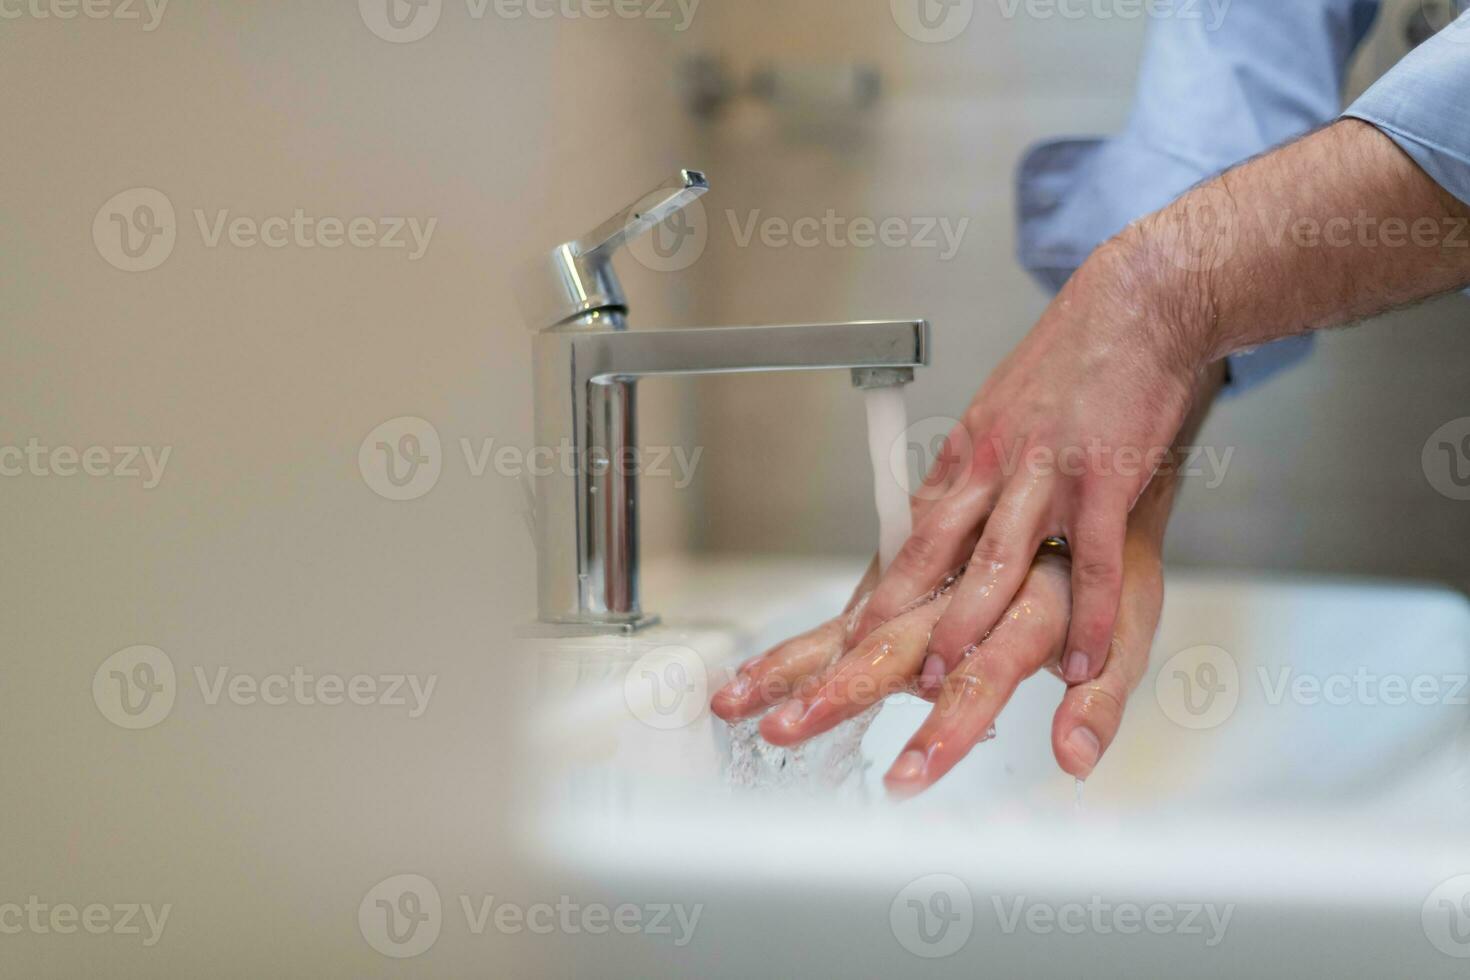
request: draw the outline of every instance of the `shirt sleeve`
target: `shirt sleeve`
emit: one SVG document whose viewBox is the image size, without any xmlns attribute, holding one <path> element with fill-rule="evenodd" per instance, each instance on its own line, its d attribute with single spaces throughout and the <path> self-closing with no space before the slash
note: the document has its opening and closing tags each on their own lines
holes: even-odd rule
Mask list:
<svg viewBox="0 0 1470 980">
<path fill-rule="evenodd" d="M 1018 177 L 1019 261 L 1046 287 L 1056 291 L 1096 247 L 1138 219 L 1167 205 L 1187 190 L 1250 157 L 1306 133 L 1340 115 L 1347 65 L 1377 17 L 1379 0 L 1236 0 L 1224 6 L 1199 3 L 1190 17 L 1179 4 L 1174 15 L 1152 20 L 1133 109 L 1124 131 L 1108 139 L 1069 139 L 1036 147 L 1023 158 Z M 1307 355 L 1312 339 L 1299 336 L 1230 359 L 1231 390 L 1240 392 Z"/>
<path fill-rule="evenodd" d="M 1391 138 L 1439 184 L 1466 204 L 1470 204 L 1470 12 L 1467 12 L 1412 52 L 1363 95 L 1343 115 L 1371 123 Z"/>
</svg>

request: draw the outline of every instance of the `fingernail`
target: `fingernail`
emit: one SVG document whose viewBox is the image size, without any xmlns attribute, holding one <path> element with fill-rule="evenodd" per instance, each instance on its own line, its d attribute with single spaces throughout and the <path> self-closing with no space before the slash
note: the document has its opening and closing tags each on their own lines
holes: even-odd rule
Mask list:
<svg viewBox="0 0 1470 980">
<path fill-rule="evenodd" d="M 907 783 L 917 782 L 923 778 L 926 762 L 924 753 L 916 749 L 911 749 L 901 755 L 887 774 L 886 780 L 890 782 Z"/>
<path fill-rule="evenodd" d="M 946 666 L 943 658 L 936 654 L 930 654 L 924 662 L 921 673 L 921 680 L 926 686 L 937 687 L 942 683 L 946 673 Z"/>
<path fill-rule="evenodd" d="M 1078 727 L 1067 737 L 1067 745 L 1072 752 L 1077 762 L 1084 767 L 1085 771 L 1080 776 L 1085 779 L 1091 773 L 1100 757 L 1100 743 L 1098 738 L 1092 731 L 1085 727 Z"/>
<path fill-rule="evenodd" d="M 806 705 L 799 701 L 793 700 L 783 705 L 777 712 L 775 717 L 776 723 L 785 728 L 791 728 L 800 722 L 806 713 Z"/>
<path fill-rule="evenodd" d="M 1083 651 L 1073 651 L 1067 656 L 1063 665 L 1063 676 L 1066 681 L 1074 684 L 1086 681 L 1090 674 L 1088 657 Z"/>
</svg>

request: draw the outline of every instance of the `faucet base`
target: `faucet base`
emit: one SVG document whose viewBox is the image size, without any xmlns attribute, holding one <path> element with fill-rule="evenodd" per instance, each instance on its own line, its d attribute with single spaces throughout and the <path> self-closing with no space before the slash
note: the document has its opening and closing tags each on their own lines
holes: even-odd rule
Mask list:
<svg viewBox="0 0 1470 980">
<path fill-rule="evenodd" d="M 636 620 L 619 622 L 558 621 L 538 621 L 524 624 L 515 630 L 516 637 L 523 639 L 554 639 L 612 635 L 632 635 L 661 623 L 661 618 L 655 614 L 645 614 Z"/>
</svg>

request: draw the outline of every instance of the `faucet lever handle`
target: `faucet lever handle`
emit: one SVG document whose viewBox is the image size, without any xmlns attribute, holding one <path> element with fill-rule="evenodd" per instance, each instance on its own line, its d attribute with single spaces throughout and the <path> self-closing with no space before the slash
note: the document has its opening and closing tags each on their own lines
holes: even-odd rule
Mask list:
<svg viewBox="0 0 1470 980">
<path fill-rule="evenodd" d="M 600 311 L 626 313 L 627 303 L 610 260 L 618 248 L 648 231 L 693 202 L 710 188 L 703 172 L 682 170 L 622 211 L 577 240 L 565 243 L 538 259 L 521 279 L 520 301 L 529 326 L 536 330 L 551 329 Z M 621 318 L 613 316 L 615 329 L 621 325 Z"/>
<path fill-rule="evenodd" d="M 613 216 L 571 245 L 578 255 L 590 259 L 599 258 L 606 261 L 616 249 L 647 232 L 703 195 L 710 189 L 705 175 L 699 171 L 685 169 L 680 171 L 641 197 L 627 209 Z"/>
</svg>

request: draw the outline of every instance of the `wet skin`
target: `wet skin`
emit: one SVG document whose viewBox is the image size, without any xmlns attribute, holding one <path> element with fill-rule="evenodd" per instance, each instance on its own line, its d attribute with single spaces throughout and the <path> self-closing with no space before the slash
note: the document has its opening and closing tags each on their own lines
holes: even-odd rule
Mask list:
<svg viewBox="0 0 1470 980">
<path fill-rule="evenodd" d="M 1020 683 L 1045 668 L 1059 675 L 1072 617 L 1073 571 L 1069 560 L 1049 552 L 1034 559 L 997 624 L 977 643 L 963 650 L 953 667 L 932 655 L 932 638 L 966 579 L 963 568 L 941 577 L 940 586 L 872 625 L 871 598 L 879 578 L 875 561 L 840 615 L 740 666 L 734 679 L 715 694 L 710 707 L 717 716 L 730 722 L 763 715 L 759 731 L 770 744 L 787 747 L 817 736 L 893 694 L 908 691 L 934 702 L 934 708 L 888 771 L 884 782 L 893 796 L 910 797 L 932 786 L 989 735 L 996 719 Z M 1163 600 L 1162 544 L 1177 485 L 1177 466 L 1154 478 L 1131 513 L 1124 544 L 1121 604 L 1102 668 L 1094 679 L 1066 687 L 1051 727 L 1054 758 L 1065 772 L 1082 780 L 1090 775 L 1118 732 L 1129 696 L 1145 674 Z M 1201 379 L 1180 445 L 1194 438 L 1222 381 L 1224 369 L 1216 366 Z M 913 503 L 916 522 L 933 508 L 922 497 Z"/>
<path fill-rule="evenodd" d="M 892 794 L 911 796 L 937 781 L 988 736 L 994 721 L 1021 681 L 1044 668 L 1057 669 L 1070 611 L 1069 566 L 1061 557 L 1043 556 L 1037 560 L 1009 611 L 985 641 L 968 652 L 956 669 L 940 680 L 921 676 L 931 633 L 951 601 L 952 586 L 917 603 L 871 632 L 844 655 L 850 624 L 866 600 L 872 577 L 865 580 L 842 615 L 782 644 L 740 668 L 736 679 L 716 694 L 711 707 L 719 717 L 732 722 L 759 714 L 776 705 L 760 722 L 761 735 L 773 745 L 791 746 L 821 734 L 895 693 L 912 692 L 935 702 L 929 717 L 912 738 L 884 780 Z"/>
</svg>

